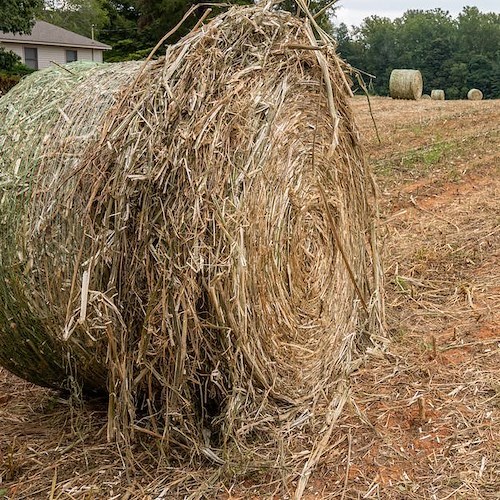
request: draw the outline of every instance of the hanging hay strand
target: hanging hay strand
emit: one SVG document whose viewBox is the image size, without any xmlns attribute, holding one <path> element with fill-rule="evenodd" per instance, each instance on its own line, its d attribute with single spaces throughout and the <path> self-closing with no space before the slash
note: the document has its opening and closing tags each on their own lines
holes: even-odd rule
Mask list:
<svg viewBox="0 0 500 500">
<path fill-rule="evenodd" d="M 380 266 L 374 230 L 375 210 L 370 204 L 373 182 L 363 157 L 348 100 L 351 94 L 343 63 L 337 57 L 329 37 L 306 21 L 260 7 L 232 8 L 168 49 L 165 57 L 153 62 L 52 69 L 29 77 L 0 102 L 1 179 L 0 286 L 0 363 L 23 377 L 55 387 L 67 387 L 74 380 L 85 389 L 109 393 L 109 438 L 128 444 L 138 431 L 156 437 L 172 459 L 204 456 L 220 464 L 248 463 L 259 466 L 304 467 L 300 489 L 328 443 L 328 436 L 348 396 L 348 379 L 361 352 L 379 335 L 382 318 Z M 291 453 L 298 445 L 309 452 Z"/>
<path fill-rule="evenodd" d="M 467 98 L 470 100 L 482 100 L 483 98 L 483 94 L 481 90 L 473 88 L 468 91 Z"/>
<path fill-rule="evenodd" d="M 390 96 L 394 99 L 403 99 L 418 100 L 422 95 L 423 85 L 423 81 L 421 73 L 419 70 L 405 69 L 394 69 L 391 73 L 389 81 L 389 86 Z"/>
<path fill-rule="evenodd" d="M 433 89 L 431 92 L 431 99 L 434 100 L 445 100 L 445 94 L 444 90 L 438 89 Z"/>
</svg>

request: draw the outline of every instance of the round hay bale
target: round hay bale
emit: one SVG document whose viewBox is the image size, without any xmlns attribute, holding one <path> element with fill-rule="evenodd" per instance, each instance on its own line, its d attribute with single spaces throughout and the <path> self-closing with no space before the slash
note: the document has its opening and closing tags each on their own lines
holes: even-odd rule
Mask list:
<svg viewBox="0 0 500 500">
<path fill-rule="evenodd" d="M 467 98 L 470 100 L 482 100 L 483 98 L 483 94 L 481 90 L 473 88 L 468 91 Z"/>
<path fill-rule="evenodd" d="M 433 89 L 431 92 L 431 99 L 434 100 L 445 100 L 445 94 L 444 90 L 438 89 Z"/>
<path fill-rule="evenodd" d="M 423 87 L 423 81 L 421 73 L 419 70 L 405 69 L 394 69 L 391 73 L 389 83 L 390 96 L 394 99 L 402 99 L 417 100 L 421 98 Z"/>
<path fill-rule="evenodd" d="M 84 389 L 109 393 L 109 435 L 128 443 L 138 431 L 161 436 L 161 445 L 177 456 L 204 455 L 221 463 L 239 453 L 246 460 L 270 464 L 283 454 L 291 426 L 300 417 L 307 429 L 304 445 L 312 455 L 307 467 L 313 466 L 325 444 L 310 446 L 326 423 L 331 427 L 347 399 L 349 375 L 356 357 L 379 333 L 382 315 L 380 265 L 374 229 L 372 176 L 365 162 L 349 104 L 350 90 L 344 67 L 324 33 L 321 50 L 309 24 L 290 15 L 257 7 L 231 9 L 168 49 L 165 57 L 153 62 L 55 68 L 29 76 L 0 101 L 0 143 L 3 152 L 0 167 L 0 363 L 13 372 L 37 383 L 64 388 L 78 382 Z M 213 436 L 207 445 L 206 430 Z"/>
<path fill-rule="evenodd" d="M 423 94 L 421 97 L 422 100 L 430 100 L 431 98 L 431 96 L 427 94 Z"/>
</svg>

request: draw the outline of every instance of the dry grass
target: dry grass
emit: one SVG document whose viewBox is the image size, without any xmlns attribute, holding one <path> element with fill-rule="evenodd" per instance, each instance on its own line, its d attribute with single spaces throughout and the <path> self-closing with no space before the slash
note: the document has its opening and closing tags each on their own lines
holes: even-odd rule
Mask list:
<svg viewBox="0 0 500 500">
<path fill-rule="evenodd" d="M 500 186 L 498 147 L 499 143 L 498 102 L 487 102 L 483 110 L 471 102 L 445 104 L 433 109 L 430 102 L 404 103 L 395 109 L 387 99 L 374 101 L 375 117 L 378 121 L 383 144 L 377 145 L 363 102 L 357 100 L 355 107 L 362 118 L 362 128 L 371 139 L 368 147 L 383 193 L 383 225 L 386 231 L 385 248 L 388 318 L 394 338 L 390 350 L 395 357 L 365 366 L 355 379 L 352 396 L 373 427 L 356 424 L 346 416 L 346 430 L 351 425 L 352 442 L 349 490 L 352 498 L 359 494 L 367 498 L 498 498 L 500 465 L 499 442 L 500 433 L 499 376 L 500 335 L 499 324 L 500 298 L 500 214 L 497 200 Z M 451 146 L 429 163 L 430 157 L 412 152 L 431 151 L 438 145 L 441 151 L 444 138 Z M 411 165 L 404 161 L 404 157 L 412 159 Z"/>
<path fill-rule="evenodd" d="M 431 92 L 431 99 L 436 100 L 445 100 L 445 94 L 444 90 L 438 89 L 433 89 Z"/>
</svg>

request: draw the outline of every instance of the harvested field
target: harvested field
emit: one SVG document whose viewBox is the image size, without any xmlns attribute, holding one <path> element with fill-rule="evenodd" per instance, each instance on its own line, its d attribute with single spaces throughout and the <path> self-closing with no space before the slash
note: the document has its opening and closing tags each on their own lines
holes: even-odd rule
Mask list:
<svg viewBox="0 0 500 500">
<path fill-rule="evenodd" d="M 500 311 L 500 155 L 500 106 L 498 101 L 395 101 L 383 98 L 371 99 L 381 141 L 379 145 L 364 97 L 353 101 L 369 160 L 375 168 L 381 195 L 381 231 L 384 238 L 387 320 L 392 339 L 385 354 L 372 351 L 353 375 L 352 396 L 331 439 L 338 444 L 314 472 L 304 498 L 494 499 L 500 490 Z M 65 399 L 55 392 L 30 385 L 0 370 L 0 497 L 13 498 L 182 498 L 291 498 L 296 484 L 283 484 L 280 465 L 245 476 L 208 463 L 205 468 L 172 469 L 166 461 L 160 466 L 147 447 L 135 449 L 136 470 L 127 472 L 116 446 L 106 443 L 106 407 L 99 401 L 83 404 Z M 293 431 L 300 435 L 300 424 Z"/>
</svg>

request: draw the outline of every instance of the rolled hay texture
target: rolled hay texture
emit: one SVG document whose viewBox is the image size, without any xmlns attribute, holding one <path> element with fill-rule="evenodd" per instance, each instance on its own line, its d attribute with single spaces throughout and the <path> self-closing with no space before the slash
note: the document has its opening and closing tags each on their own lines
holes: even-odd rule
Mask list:
<svg viewBox="0 0 500 500">
<path fill-rule="evenodd" d="M 444 90 L 438 89 L 433 89 L 431 92 L 431 99 L 434 100 L 445 100 L 445 94 Z"/>
<path fill-rule="evenodd" d="M 483 98 L 483 94 L 481 90 L 473 88 L 468 91 L 467 98 L 470 100 L 482 100 Z"/>
<path fill-rule="evenodd" d="M 421 97 L 422 100 L 430 100 L 431 98 L 431 96 L 427 94 L 423 94 Z"/>
<path fill-rule="evenodd" d="M 405 69 L 394 69 L 391 73 L 389 83 L 390 96 L 394 99 L 400 99 L 417 100 L 421 98 L 423 87 L 423 81 L 421 73 L 419 70 Z"/>
<path fill-rule="evenodd" d="M 220 463 L 234 463 L 235 455 L 258 464 L 275 464 L 276 456 L 312 467 L 325 446 L 323 426 L 332 427 L 347 398 L 349 375 L 359 355 L 379 335 L 382 315 L 380 266 L 375 234 L 372 176 L 364 160 L 348 100 L 350 90 L 344 67 L 326 34 L 320 32 L 322 48 L 308 22 L 258 6 L 231 9 L 168 49 L 165 57 L 153 62 L 104 65 L 73 65 L 34 73 L 0 101 L 0 363 L 23 378 L 54 387 L 82 386 L 86 390 L 109 393 L 109 437 L 128 444 L 140 431 L 157 436 L 172 458 L 204 455 Z M 283 452 L 298 441 L 289 430 L 299 423 L 309 455 Z"/>
</svg>

